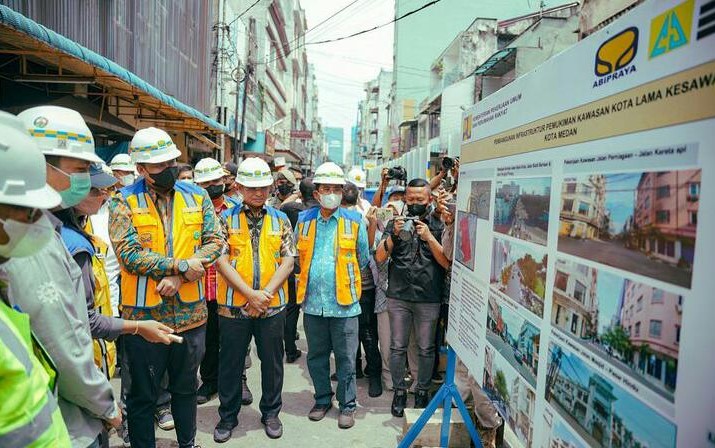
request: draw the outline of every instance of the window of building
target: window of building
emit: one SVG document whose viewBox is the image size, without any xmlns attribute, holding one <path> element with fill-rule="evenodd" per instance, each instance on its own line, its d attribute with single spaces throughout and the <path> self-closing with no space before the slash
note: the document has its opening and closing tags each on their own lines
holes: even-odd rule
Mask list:
<svg viewBox="0 0 715 448">
<path fill-rule="evenodd" d="M 575 283 L 574 292 L 574 298 L 578 300 L 579 302 L 584 303 L 585 299 L 586 291 L 586 286 L 577 280 Z"/>
<path fill-rule="evenodd" d="M 575 314 L 572 315 L 571 324 L 571 329 L 570 329 L 573 334 L 577 334 L 578 328 L 579 316 Z"/>
<path fill-rule="evenodd" d="M 573 205 L 574 201 L 571 199 L 567 199 L 563 201 L 562 211 L 566 212 L 570 212 L 569 213 L 573 211 Z"/>
<path fill-rule="evenodd" d="M 560 290 L 565 291 L 566 291 L 569 277 L 568 274 L 566 274 L 560 271 L 557 271 L 555 281 L 555 287 Z"/>
<path fill-rule="evenodd" d="M 657 210 L 656 213 L 656 223 L 665 224 L 669 223 L 670 217 L 670 211 L 668 210 Z"/>
<path fill-rule="evenodd" d="M 690 197 L 696 200 L 699 196 L 700 190 L 700 182 L 693 182 L 688 184 L 688 192 Z"/>
<path fill-rule="evenodd" d="M 663 185 L 665 186 L 661 186 L 657 187 L 656 192 L 656 198 L 662 198 L 669 197 L 670 195 L 670 186 L 668 185 Z"/>
<path fill-rule="evenodd" d="M 640 336 L 640 328 L 641 324 L 640 322 L 636 322 L 635 327 L 635 335 L 636 337 Z"/>
<path fill-rule="evenodd" d="M 578 213 L 582 215 L 587 216 L 589 215 L 590 208 L 589 204 L 583 202 L 579 202 L 578 207 Z"/>
<path fill-rule="evenodd" d="M 689 214 L 689 224 L 693 225 L 697 225 L 697 221 L 698 213 L 697 211 L 690 211 Z"/>
<path fill-rule="evenodd" d="M 570 193 L 572 194 L 576 192 L 576 184 L 574 183 L 567 183 L 566 186 L 566 193 Z"/>
<path fill-rule="evenodd" d="M 664 295 L 664 291 L 660 289 L 654 288 L 653 289 L 652 298 L 651 303 L 663 303 Z"/>
<path fill-rule="evenodd" d="M 657 248 L 657 253 L 670 257 L 674 257 L 675 249 L 675 242 L 671 241 L 667 241 L 659 238 Z"/>
<path fill-rule="evenodd" d="M 588 275 L 589 268 L 587 266 L 579 264 L 578 263 L 576 268 L 578 273 L 585 276 Z"/>
<path fill-rule="evenodd" d="M 636 311 L 642 311 L 643 307 L 643 296 L 640 296 L 637 300 L 637 304 Z"/>
<path fill-rule="evenodd" d="M 679 344 L 680 338 L 680 333 L 681 329 L 680 325 L 675 325 L 675 343 L 678 344 Z"/>
<path fill-rule="evenodd" d="M 649 335 L 652 337 L 656 338 L 660 338 L 661 337 L 662 325 L 662 321 L 660 320 L 650 320 L 649 331 Z"/>
<path fill-rule="evenodd" d="M 592 193 L 593 189 L 593 188 L 585 184 L 581 186 L 581 192 L 586 195 L 590 195 Z"/>
</svg>

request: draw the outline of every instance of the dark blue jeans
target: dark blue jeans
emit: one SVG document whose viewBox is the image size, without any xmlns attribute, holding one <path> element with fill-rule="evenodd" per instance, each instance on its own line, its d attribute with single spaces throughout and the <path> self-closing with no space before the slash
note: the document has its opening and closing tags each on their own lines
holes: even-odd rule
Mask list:
<svg viewBox="0 0 715 448">
<path fill-rule="evenodd" d="M 173 343 L 169 345 L 148 342 L 138 335 L 126 335 L 124 340 L 131 382 L 127 395 L 128 426 L 131 445 L 137 447 L 155 447 L 154 414 L 158 397 L 162 389 L 160 385 L 165 373 L 168 373 L 169 389 L 171 396 L 171 406 L 179 447 L 193 447 L 196 430 L 196 409 L 197 370 L 204 354 L 206 326 L 202 326 L 177 334 L 183 338 L 183 343 Z"/>
<path fill-rule="evenodd" d="M 354 410 L 356 406 L 356 399 L 355 356 L 358 345 L 358 317 L 339 318 L 316 316 L 304 313 L 304 326 L 308 347 L 307 364 L 314 387 L 315 392 L 314 397 L 317 405 L 329 405 L 333 394 L 330 378 L 330 353 L 334 352 L 338 381 L 336 393 L 339 404 L 340 410 Z"/>
</svg>

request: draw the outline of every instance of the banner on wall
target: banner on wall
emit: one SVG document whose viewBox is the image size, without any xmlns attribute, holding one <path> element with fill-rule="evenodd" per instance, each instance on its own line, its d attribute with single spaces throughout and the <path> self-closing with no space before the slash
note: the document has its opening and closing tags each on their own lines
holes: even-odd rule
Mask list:
<svg viewBox="0 0 715 448">
<path fill-rule="evenodd" d="M 715 33 L 708 32 L 709 15 L 715 8 L 713 0 L 649 1 L 471 108 L 464 113 L 448 337 L 450 343 L 506 421 L 506 440 L 509 447 L 712 447 L 715 428 L 715 335 L 711 330 L 715 313 L 713 264 L 715 216 Z"/>
</svg>

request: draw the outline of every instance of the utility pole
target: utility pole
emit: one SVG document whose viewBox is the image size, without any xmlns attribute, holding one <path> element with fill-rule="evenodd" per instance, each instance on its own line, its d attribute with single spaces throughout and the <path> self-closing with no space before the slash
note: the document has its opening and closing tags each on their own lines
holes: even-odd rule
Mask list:
<svg viewBox="0 0 715 448">
<path fill-rule="evenodd" d="M 248 62 L 246 68 L 244 69 L 243 82 L 243 92 L 241 117 L 240 136 L 237 146 L 238 150 L 235 154 L 235 162 L 237 165 L 241 154 L 244 150 L 244 143 L 246 119 L 246 111 L 248 91 L 248 82 L 251 75 L 252 69 L 250 62 Z M 238 110 L 238 94 L 237 99 L 236 107 Z M 237 87 L 238 89 L 238 82 Z"/>
</svg>

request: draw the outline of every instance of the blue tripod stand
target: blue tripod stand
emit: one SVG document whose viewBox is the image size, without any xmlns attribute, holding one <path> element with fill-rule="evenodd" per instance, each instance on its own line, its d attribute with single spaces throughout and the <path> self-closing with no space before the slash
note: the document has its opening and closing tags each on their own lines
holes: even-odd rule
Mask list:
<svg viewBox="0 0 715 448">
<path fill-rule="evenodd" d="M 445 381 L 416 422 L 410 429 L 399 444 L 397 448 L 409 448 L 439 406 L 442 405 L 444 410 L 440 434 L 440 447 L 448 447 L 451 413 L 453 400 L 461 414 L 471 438 L 476 448 L 482 448 L 482 444 L 472 420 L 464 402 L 461 398 L 454 382 L 456 367 L 456 354 L 452 348 L 448 346 L 447 357 L 447 368 Z"/>
</svg>

